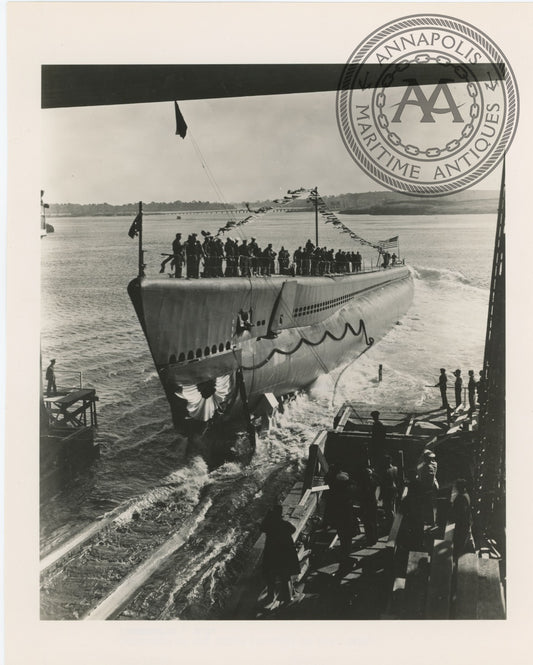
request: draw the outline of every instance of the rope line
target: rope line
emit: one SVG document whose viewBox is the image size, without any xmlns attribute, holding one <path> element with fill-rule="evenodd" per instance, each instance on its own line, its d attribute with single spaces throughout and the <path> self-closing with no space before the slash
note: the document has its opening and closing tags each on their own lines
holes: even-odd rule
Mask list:
<svg viewBox="0 0 533 665">
<path fill-rule="evenodd" d="M 346 321 L 344 331 L 338 338 L 328 330 L 326 330 L 319 341 L 314 342 L 301 336 L 295 347 L 291 350 L 286 351 L 277 347 L 273 349 L 264 360 L 256 365 L 248 366 L 241 365 L 242 370 L 253 371 L 262 368 L 268 363 L 275 354 L 289 356 L 297 352 L 303 344 L 313 347 L 319 346 L 328 337 L 334 341 L 338 342 L 343 340 L 349 330 L 356 338 L 363 333 L 368 348 L 374 344 L 374 337 L 368 337 L 364 321 L 360 318 L 359 328 L 356 332 L 351 324 Z M 327 370 L 327 368 L 322 363 L 321 359 L 317 356 L 321 366 Z"/>
</svg>

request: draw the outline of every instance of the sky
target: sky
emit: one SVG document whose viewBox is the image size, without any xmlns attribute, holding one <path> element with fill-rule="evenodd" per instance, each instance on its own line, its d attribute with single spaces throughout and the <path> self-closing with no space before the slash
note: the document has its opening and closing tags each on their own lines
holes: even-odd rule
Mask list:
<svg viewBox="0 0 533 665">
<path fill-rule="evenodd" d="M 365 175 L 352 159 L 342 142 L 336 121 L 334 92 L 216 99 L 180 102 L 180 109 L 189 128 L 185 140 L 175 135 L 175 118 L 173 102 L 42 110 L 42 188 L 48 203 L 100 203 L 119 204 L 137 201 L 185 201 L 200 200 L 236 202 L 273 199 L 291 189 L 317 186 L 323 195 L 382 190 L 381 186 Z M 498 188 L 498 182 L 490 176 L 482 182 L 482 189 Z"/>
<path fill-rule="evenodd" d="M 180 102 L 180 108 L 189 128 L 185 140 L 175 135 L 175 118 L 173 102 L 42 110 L 43 160 L 43 187 L 48 202 L 96 203 L 103 202 L 118 204 L 132 201 L 217 200 L 237 201 L 275 198 L 289 189 L 318 186 L 324 194 L 380 189 L 379 185 L 364 175 L 349 156 L 340 138 L 335 115 L 335 92 L 190 101 Z M 214 180 L 214 186 L 203 166 L 199 150 Z"/>
</svg>

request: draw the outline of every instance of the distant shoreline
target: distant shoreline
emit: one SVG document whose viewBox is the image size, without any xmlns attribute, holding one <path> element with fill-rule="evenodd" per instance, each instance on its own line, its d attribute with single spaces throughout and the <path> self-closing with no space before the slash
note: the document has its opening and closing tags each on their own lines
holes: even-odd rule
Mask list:
<svg viewBox="0 0 533 665">
<path fill-rule="evenodd" d="M 447 214 L 480 214 L 495 213 L 498 207 L 499 195 L 494 191 L 469 190 L 444 197 L 433 198 L 419 197 L 409 197 L 393 192 L 377 192 L 351 193 L 332 196 L 322 196 L 330 211 L 336 211 L 340 214 L 363 215 L 424 215 Z M 160 202 L 152 202 L 144 204 L 143 211 L 146 215 L 167 215 L 214 214 L 247 215 L 246 206 L 253 208 L 272 205 L 271 201 L 240 202 L 229 204 L 215 203 L 208 201 L 195 201 L 189 202 L 175 201 L 170 203 Z M 138 211 L 138 203 L 111 205 L 106 203 L 94 204 L 50 204 L 47 217 L 134 217 Z M 313 212 L 314 208 L 296 201 L 285 208 L 286 213 Z"/>
</svg>

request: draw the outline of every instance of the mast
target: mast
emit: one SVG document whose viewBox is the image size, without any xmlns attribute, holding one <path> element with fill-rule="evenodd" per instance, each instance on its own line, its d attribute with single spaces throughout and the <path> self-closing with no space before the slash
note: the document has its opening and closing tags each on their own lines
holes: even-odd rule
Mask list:
<svg viewBox="0 0 533 665">
<path fill-rule="evenodd" d="M 314 190 L 315 198 L 314 196 L 315 210 L 315 244 L 317 248 L 319 243 L 318 230 L 318 186 L 316 186 Z"/>
</svg>

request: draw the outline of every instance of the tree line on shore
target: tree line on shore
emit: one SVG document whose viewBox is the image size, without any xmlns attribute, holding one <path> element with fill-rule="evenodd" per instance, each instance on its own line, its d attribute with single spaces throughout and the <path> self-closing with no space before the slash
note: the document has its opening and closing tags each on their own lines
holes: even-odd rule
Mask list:
<svg viewBox="0 0 533 665">
<path fill-rule="evenodd" d="M 496 211 L 498 203 L 498 192 L 490 190 L 469 190 L 444 197 L 431 198 L 406 196 L 395 192 L 380 191 L 322 196 L 328 207 L 333 210 L 349 214 L 448 214 L 461 213 L 465 214 L 488 213 Z M 89 217 L 96 216 L 134 216 L 138 210 L 138 202 L 116 205 L 105 203 L 78 204 L 72 203 L 51 203 L 48 212 L 49 216 Z M 161 214 L 197 211 L 244 209 L 247 202 L 253 208 L 271 204 L 268 200 L 263 201 L 228 203 L 205 201 L 183 201 L 177 200 L 170 202 L 152 202 L 143 204 L 143 211 L 148 214 Z M 286 206 L 287 211 L 312 210 L 312 205 L 304 200 L 300 200 Z"/>
</svg>

